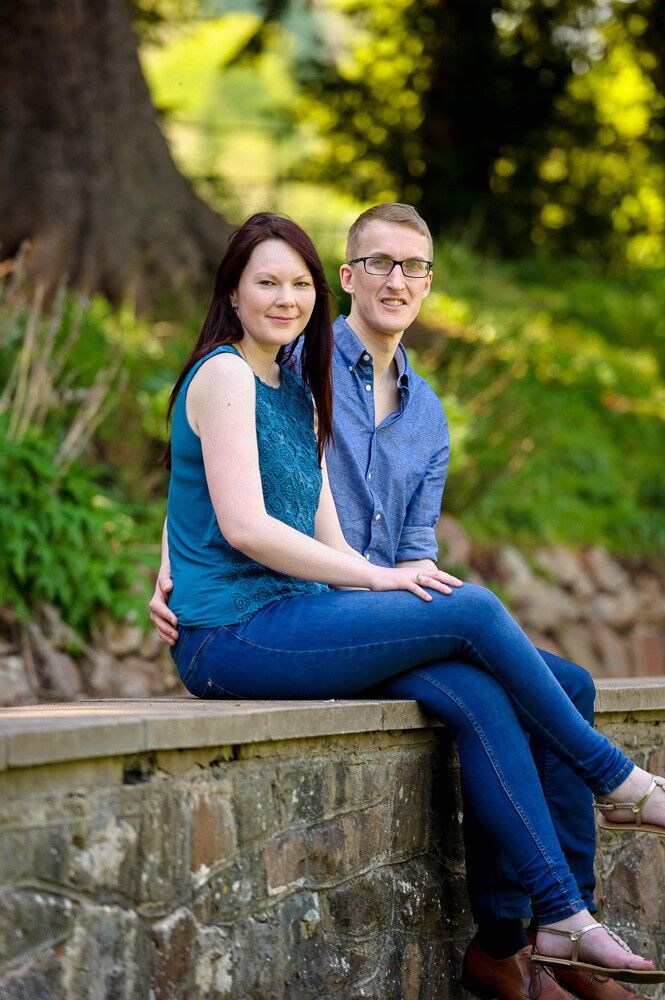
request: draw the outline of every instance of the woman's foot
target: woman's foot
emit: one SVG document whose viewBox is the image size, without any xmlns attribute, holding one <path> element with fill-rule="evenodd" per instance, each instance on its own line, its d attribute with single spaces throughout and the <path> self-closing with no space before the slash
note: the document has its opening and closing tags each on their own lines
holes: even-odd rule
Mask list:
<svg viewBox="0 0 665 1000">
<path fill-rule="evenodd" d="M 609 969 L 631 969 L 639 971 L 650 971 L 653 967 L 652 961 L 634 953 L 612 936 L 601 924 L 597 924 L 588 910 L 584 910 L 566 919 L 546 925 L 539 926 L 536 941 L 536 949 L 538 953 L 549 958 L 570 958 L 573 954 L 573 942 L 565 936 L 550 931 L 574 932 L 595 923 L 595 928 L 586 932 L 579 940 L 579 953 L 576 960 Z"/>
<path fill-rule="evenodd" d="M 626 802 L 639 803 L 655 779 L 657 783 L 655 788 L 640 810 L 641 824 L 650 824 L 665 829 L 665 779 L 659 778 L 636 766 L 626 780 L 612 792 L 604 796 L 598 804 L 602 806 L 603 802 L 615 803 Z M 601 809 L 603 819 L 608 823 L 636 824 L 636 813 L 630 809 Z"/>
</svg>

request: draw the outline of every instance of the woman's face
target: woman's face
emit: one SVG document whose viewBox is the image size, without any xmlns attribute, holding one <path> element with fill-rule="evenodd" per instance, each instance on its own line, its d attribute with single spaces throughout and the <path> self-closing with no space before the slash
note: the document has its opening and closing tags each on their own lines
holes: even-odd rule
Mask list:
<svg viewBox="0 0 665 1000">
<path fill-rule="evenodd" d="M 242 274 L 237 288 L 231 296 L 231 303 L 236 309 L 245 334 L 259 346 L 283 346 L 294 340 L 304 329 L 312 314 L 316 298 L 316 293 L 312 276 L 305 261 L 299 253 L 284 241 L 275 238 L 263 241 L 253 251 Z"/>
</svg>

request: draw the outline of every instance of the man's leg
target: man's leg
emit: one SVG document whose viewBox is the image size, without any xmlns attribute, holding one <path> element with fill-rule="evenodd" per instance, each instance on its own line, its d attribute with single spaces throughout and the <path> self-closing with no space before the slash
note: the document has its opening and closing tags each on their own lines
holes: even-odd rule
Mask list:
<svg viewBox="0 0 665 1000">
<path fill-rule="evenodd" d="M 478 926 L 481 941 L 495 958 L 501 958 L 517 951 L 525 941 L 520 921 L 531 917 L 531 907 L 514 869 L 482 828 L 469 804 L 465 801 L 464 828 L 467 874 L 472 912 Z M 593 892 L 595 885 L 594 869 L 595 833 L 593 798 L 586 785 L 572 769 L 544 746 L 537 736 L 531 735 L 531 748 L 559 840 L 588 909 L 594 912 Z M 586 670 L 553 654 L 538 650 L 575 706 L 587 721 L 592 723 L 595 689 L 592 678 Z"/>
</svg>

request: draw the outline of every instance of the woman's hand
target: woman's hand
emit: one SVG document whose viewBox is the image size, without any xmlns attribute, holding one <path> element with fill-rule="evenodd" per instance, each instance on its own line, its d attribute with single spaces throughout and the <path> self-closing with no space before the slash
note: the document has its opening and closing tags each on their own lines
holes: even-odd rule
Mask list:
<svg viewBox="0 0 665 1000">
<path fill-rule="evenodd" d="M 435 590 L 445 594 L 452 594 L 452 588 L 462 586 L 463 582 L 454 576 L 438 569 L 418 569 L 414 567 L 402 567 L 392 568 L 376 567 L 371 590 L 377 591 L 407 590 L 426 601 L 432 601 L 432 596 L 426 590 Z"/>
<path fill-rule="evenodd" d="M 175 615 L 168 607 L 167 600 L 173 586 L 168 567 L 161 567 L 158 575 L 153 595 L 149 603 L 150 617 L 159 635 L 169 646 L 173 646 L 178 639 L 177 624 L 177 619 Z"/>
</svg>

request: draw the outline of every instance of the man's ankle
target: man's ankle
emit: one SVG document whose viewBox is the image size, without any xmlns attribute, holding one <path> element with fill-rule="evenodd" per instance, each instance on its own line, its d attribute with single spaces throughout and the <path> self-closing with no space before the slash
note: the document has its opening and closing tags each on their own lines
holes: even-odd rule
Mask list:
<svg viewBox="0 0 665 1000">
<path fill-rule="evenodd" d="M 522 920 L 518 918 L 506 918 L 493 920 L 483 920 L 478 923 L 477 934 L 479 946 L 488 957 L 497 960 L 511 957 L 528 945 L 528 941 Z"/>
</svg>

